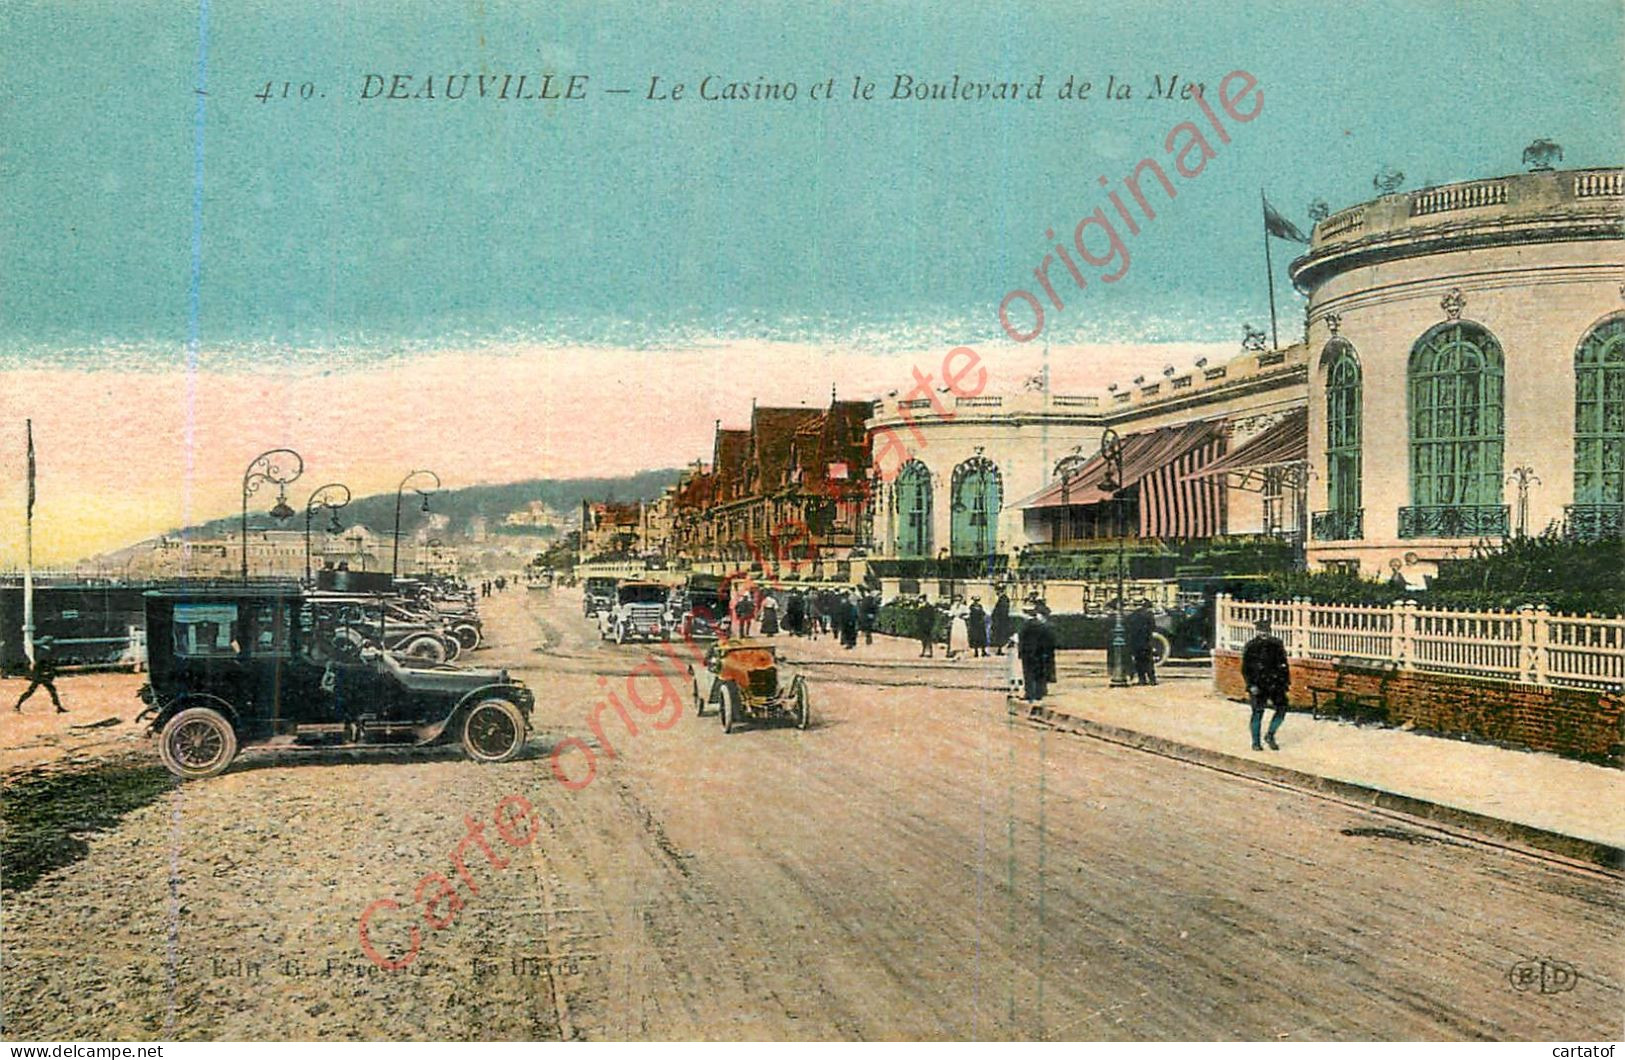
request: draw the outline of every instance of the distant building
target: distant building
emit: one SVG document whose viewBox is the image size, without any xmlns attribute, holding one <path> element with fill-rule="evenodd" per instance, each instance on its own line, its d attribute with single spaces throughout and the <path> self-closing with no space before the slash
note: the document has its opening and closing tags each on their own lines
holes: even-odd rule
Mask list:
<svg viewBox="0 0 1625 1060">
<path fill-rule="evenodd" d="M 780 560 L 843 559 L 868 541 L 869 452 L 865 423 L 873 408 L 871 401 L 832 401 L 826 408 L 755 406 L 747 429 L 716 428 L 711 463 L 699 463 L 684 472 L 671 492 L 670 552 L 692 559 L 721 559 L 770 565 Z"/>
<path fill-rule="evenodd" d="M 596 557 L 628 555 L 639 550 L 643 519 L 642 506 L 639 502 L 626 503 L 610 501 L 594 502 L 583 500 L 581 507 L 581 540 L 578 559 L 585 561 Z"/>
<path fill-rule="evenodd" d="M 1314 513 L 1307 558 L 1314 567 L 1341 566 L 1380 576 L 1403 568 L 1413 580 L 1478 544 L 1553 528 L 1582 539 L 1625 530 L 1625 281 L 1625 170 L 1610 168 L 1521 174 L 1389 194 L 1330 215 L 1315 226 L 1309 251 L 1291 264 L 1294 282 L 1309 293 L 1311 355 L 1307 427 Z"/>
</svg>

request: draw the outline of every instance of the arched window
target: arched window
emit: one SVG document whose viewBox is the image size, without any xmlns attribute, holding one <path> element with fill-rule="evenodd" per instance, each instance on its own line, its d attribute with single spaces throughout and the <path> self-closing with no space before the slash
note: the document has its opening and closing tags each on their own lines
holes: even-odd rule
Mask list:
<svg viewBox="0 0 1625 1060">
<path fill-rule="evenodd" d="M 1507 513 L 1503 500 L 1503 354 L 1496 339 L 1486 330 L 1472 323 L 1452 321 L 1429 330 L 1412 348 L 1408 371 L 1411 507 L 1399 509 L 1400 537 L 1507 535 Z"/>
<path fill-rule="evenodd" d="M 894 486 L 895 503 L 894 508 L 898 517 L 897 532 L 897 556 L 904 558 L 929 558 L 932 554 L 932 505 L 930 472 L 923 463 L 917 460 L 909 460 L 899 471 Z"/>
<path fill-rule="evenodd" d="M 1317 527 L 1317 537 L 1336 539 L 1357 539 L 1361 537 L 1362 382 L 1360 365 L 1352 345 L 1336 339 L 1323 354 L 1323 362 L 1328 363 L 1325 385 L 1327 429 L 1326 452 L 1326 481 L 1329 512 L 1324 526 Z"/>
<path fill-rule="evenodd" d="M 1605 513 L 1598 506 L 1613 506 L 1613 524 L 1620 522 L 1618 508 L 1625 505 L 1625 313 L 1608 318 L 1590 331 L 1580 345 L 1575 356 L 1575 409 L 1574 500 L 1576 508 L 1589 507 L 1591 511 L 1571 513 L 1583 521 L 1595 521 Z"/>
<path fill-rule="evenodd" d="M 997 467 L 985 457 L 977 456 L 960 464 L 954 471 L 951 496 L 952 508 L 950 551 L 954 556 L 988 556 L 996 551 L 998 514 L 1002 506 L 1002 481 Z"/>
</svg>

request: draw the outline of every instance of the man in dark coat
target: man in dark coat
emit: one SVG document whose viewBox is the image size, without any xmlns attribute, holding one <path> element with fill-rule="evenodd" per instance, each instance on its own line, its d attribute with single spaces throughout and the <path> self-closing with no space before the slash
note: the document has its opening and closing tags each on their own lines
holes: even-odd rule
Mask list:
<svg viewBox="0 0 1625 1060">
<path fill-rule="evenodd" d="M 872 645 L 874 632 L 877 628 L 880 603 L 876 595 L 865 590 L 859 602 L 859 621 L 866 645 Z"/>
<path fill-rule="evenodd" d="M 851 649 L 856 646 L 858 631 L 858 608 L 852 592 L 848 591 L 838 598 L 837 610 L 841 642 L 844 648 Z"/>
<path fill-rule="evenodd" d="M 742 593 L 734 606 L 735 631 L 739 637 L 745 638 L 751 636 L 751 623 L 755 613 L 754 604 L 750 592 Z"/>
<path fill-rule="evenodd" d="M 937 611 L 923 594 L 919 598 L 915 615 L 915 624 L 916 634 L 921 644 L 920 657 L 934 657 L 934 640 Z"/>
<path fill-rule="evenodd" d="M 1156 685 L 1153 645 L 1153 636 L 1155 632 L 1155 617 L 1149 601 L 1142 600 L 1133 612 L 1126 615 L 1125 626 L 1127 646 L 1133 670 L 1139 685 Z"/>
<path fill-rule="evenodd" d="M 1030 703 L 1040 702 L 1047 692 L 1048 685 L 1056 680 L 1056 639 L 1053 630 L 1047 622 L 1047 610 L 1041 604 L 1027 608 L 1028 618 L 1019 631 L 1018 650 L 1021 663 L 1026 700 Z"/>
<path fill-rule="evenodd" d="M 1275 736 L 1285 717 L 1289 682 L 1289 668 L 1287 652 L 1282 642 L 1272 635 L 1269 620 L 1260 620 L 1256 625 L 1256 634 L 1245 646 L 1242 658 L 1242 674 L 1247 684 L 1251 703 L 1250 729 L 1253 751 L 1262 750 L 1260 739 L 1261 721 L 1267 705 L 1274 704 L 1275 710 L 1264 739 L 1270 749 L 1279 750 Z"/>
<path fill-rule="evenodd" d="M 1000 589 L 990 619 L 990 640 L 997 654 L 1002 656 L 1006 645 L 1015 631 L 1010 612 L 1010 601 L 1005 591 Z"/>
<path fill-rule="evenodd" d="M 30 683 L 16 703 L 14 709 L 20 713 L 24 701 L 30 698 L 35 691 L 43 687 L 48 693 L 55 707 L 57 713 L 66 713 L 65 708 L 61 704 L 54 682 L 57 671 L 54 655 L 54 646 L 51 636 L 40 637 L 35 643 L 34 661 L 30 669 Z"/>
<path fill-rule="evenodd" d="M 804 632 L 805 610 L 805 597 L 801 590 L 796 589 L 789 594 L 786 605 L 785 626 L 793 636 L 802 636 Z"/>
<path fill-rule="evenodd" d="M 973 597 L 967 613 L 968 643 L 973 657 L 985 657 L 988 640 L 988 617 L 981 604 L 979 597 Z"/>
</svg>

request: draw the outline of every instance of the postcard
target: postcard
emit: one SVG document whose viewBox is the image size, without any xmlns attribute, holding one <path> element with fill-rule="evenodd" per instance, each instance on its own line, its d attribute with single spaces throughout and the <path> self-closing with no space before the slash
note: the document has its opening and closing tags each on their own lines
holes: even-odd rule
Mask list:
<svg viewBox="0 0 1625 1060">
<path fill-rule="evenodd" d="M 818 4 L 18 0 L 5 6 L 0 350 L 0 1031 L 20 1055 L 157 1057 L 201 1043 L 611 1041 L 1543 1042 L 1562 1056 L 1609 1056 L 1620 1029 L 1625 890 L 1625 10 L 1617 0 Z"/>
</svg>

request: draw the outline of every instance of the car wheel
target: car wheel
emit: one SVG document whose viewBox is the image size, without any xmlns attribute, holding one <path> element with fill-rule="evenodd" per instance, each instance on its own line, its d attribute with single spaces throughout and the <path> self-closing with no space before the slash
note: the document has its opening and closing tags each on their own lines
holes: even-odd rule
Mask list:
<svg viewBox="0 0 1625 1060">
<path fill-rule="evenodd" d="M 476 650 L 484 640 L 480 628 L 472 624 L 464 623 L 454 627 L 452 632 L 464 650 L 471 651 Z"/>
<path fill-rule="evenodd" d="M 426 634 L 413 637 L 398 649 L 400 653 L 414 660 L 435 664 L 443 663 L 446 658 L 446 648 L 438 638 Z"/>
<path fill-rule="evenodd" d="M 479 701 L 465 716 L 462 731 L 462 742 L 467 756 L 477 761 L 491 763 L 507 761 L 517 755 L 525 744 L 526 728 L 523 716 L 514 704 L 500 697 Z"/>
<path fill-rule="evenodd" d="M 720 721 L 725 734 L 731 734 L 736 731 L 740 724 L 741 705 L 740 694 L 736 685 L 727 681 L 720 686 Z"/>
<path fill-rule="evenodd" d="M 448 634 L 440 638 L 445 654 L 444 661 L 449 663 L 455 661 L 461 654 L 463 650 L 462 644 L 455 636 Z"/>
<path fill-rule="evenodd" d="M 1153 633 L 1151 639 L 1151 651 L 1154 664 L 1160 666 L 1171 654 L 1171 646 L 1169 641 L 1163 633 L 1159 631 Z"/>
<path fill-rule="evenodd" d="M 801 730 L 807 729 L 810 724 L 810 696 L 805 678 L 798 674 L 792 681 L 791 691 L 793 699 L 795 727 Z"/>
<path fill-rule="evenodd" d="M 626 637 L 626 631 L 624 625 L 616 624 L 614 632 L 614 640 L 616 644 L 620 645 L 625 643 Z"/>
<path fill-rule="evenodd" d="M 171 773 L 183 779 L 199 779 L 217 775 L 225 770 L 237 753 L 238 743 L 232 724 L 219 711 L 205 707 L 194 707 L 181 710 L 165 724 L 160 737 L 160 757 Z"/>
<path fill-rule="evenodd" d="M 703 717 L 705 712 L 705 702 L 701 695 L 697 680 L 691 682 L 692 701 L 695 709 L 696 716 Z"/>
</svg>

